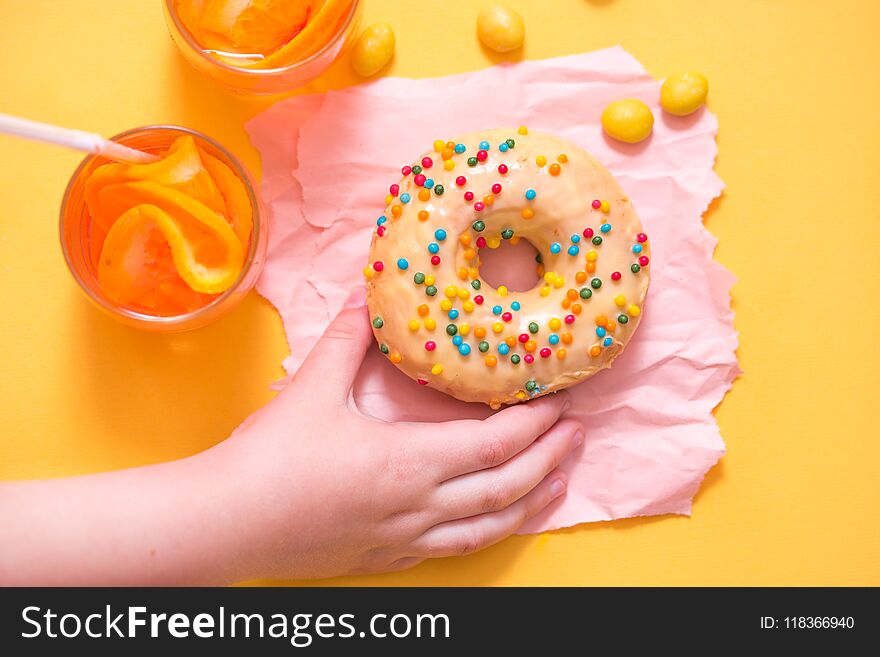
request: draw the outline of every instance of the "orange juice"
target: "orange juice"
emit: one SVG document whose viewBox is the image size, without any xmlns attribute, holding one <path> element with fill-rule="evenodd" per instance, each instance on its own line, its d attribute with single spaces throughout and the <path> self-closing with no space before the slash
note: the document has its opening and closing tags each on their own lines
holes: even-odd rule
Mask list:
<svg viewBox="0 0 880 657">
<path fill-rule="evenodd" d="M 138 165 L 107 161 L 99 157 L 89 157 L 80 165 L 69 184 L 61 209 L 61 244 L 72 274 L 93 301 L 127 323 L 156 330 L 184 330 L 202 325 L 232 307 L 255 283 L 266 248 L 265 217 L 248 173 L 227 151 L 205 136 L 184 128 L 158 126 L 134 130 L 114 138 L 121 143 L 161 156 L 159 162 Z"/>
<path fill-rule="evenodd" d="M 256 93 L 278 93 L 301 85 L 313 79 L 329 66 L 353 39 L 362 11 L 360 0 L 164 0 L 166 18 L 170 32 L 185 58 L 197 69 L 235 90 Z"/>
</svg>

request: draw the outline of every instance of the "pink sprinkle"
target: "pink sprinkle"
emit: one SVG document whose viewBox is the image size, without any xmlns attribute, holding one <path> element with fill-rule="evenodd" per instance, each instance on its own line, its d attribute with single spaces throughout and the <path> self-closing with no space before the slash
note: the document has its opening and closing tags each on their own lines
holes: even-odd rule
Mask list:
<svg viewBox="0 0 880 657">
<path fill-rule="evenodd" d="M 376 231 L 378 236 L 380 237 L 384 236 L 384 235 L 386 231 L 386 227 L 384 226 L 379 226 Z"/>
<path fill-rule="evenodd" d="M 525 343 L 530 339 L 529 334 L 525 333 L 518 335 L 518 339 L 520 343 Z"/>
<path fill-rule="evenodd" d="M 422 187 L 424 184 L 426 180 L 426 176 L 423 174 L 417 174 L 414 178 L 413 180 L 416 185 L 420 187 Z"/>
<path fill-rule="evenodd" d="M 389 189 L 389 192 L 392 196 L 397 197 L 399 193 L 399 189 L 400 189 L 398 184 L 392 184 Z"/>
<path fill-rule="evenodd" d="M 436 348 L 436 343 L 433 341 L 427 341 L 424 346 L 425 346 L 425 350 L 429 351 L 434 351 Z"/>
<path fill-rule="evenodd" d="M 457 186 L 461 187 L 465 185 L 467 181 L 466 177 L 464 176 L 458 176 L 455 181 Z"/>
<path fill-rule="evenodd" d="M 644 267 L 648 265 L 649 263 L 649 258 L 646 256 L 640 256 L 638 260 L 640 266 Z"/>
<path fill-rule="evenodd" d="M 433 165 L 433 160 L 429 157 L 424 157 L 422 160 L 422 165 L 424 169 L 428 169 L 432 167 Z"/>
<path fill-rule="evenodd" d="M 621 273 L 618 271 L 613 271 L 611 275 L 611 279 L 615 281 L 617 281 L 621 279 Z"/>
<path fill-rule="evenodd" d="M 382 261 L 375 261 L 372 266 L 375 271 L 380 272 L 384 269 L 384 265 Z"/>
<path fill-rule="evenodd" d="M 508 312 L 506 312 L 502 314 L 502 320 L 506 322 L 510 322 L 512 319 L 512 313 Z"/>
<path fill-rule="evenodd" d="M 464 194 L 464 199 L 467 201 L 472 201 L 474 197 L 474 193 L 471 191 L 466 191 Z"/>
<path fill-rule="evenodd" d="M 591 205 L 593 209 L 600 209 L 601 207 L 601 201 L 597 199 L 593 200 Z"/>
<path fill-rule="evenodd" d="M 648 238 L 646 234 L 642 233 L 638 233 L 640 234 L 637 234 L 637 240 L 639 243 L 643 243 L 647 241 Z"/>
<path fill-rule="evenodd" d="M 484 301 L 484 297 L 481 295 L 476 295 L 473 299 L 474 303 L 478 305 L 482 305 Z"/>
<path fill-rule="evenodd" d="M 500 183 L 496 183 L 492 185 L 491 189 L 494 194 L 500 194 L 502 190 L 502 187 Z"/>
<path fill-rule="evenodd" d="M 534 361 L 534 357 L 530 354 L 526 354 L 523 359 L 527 364 L 532 364 Z"/>
<path fill-rule="evenodd" d="M 507 165 L 502 163 L 498 167 L 498 172 L 503 175 L 507 173 L 508 171 L 508 167 Z"/>
<path fill-rule="evenodd" d="M 575 316 L 571 314 L 565 316 L 564 320 L 566 324 L 570 324 L 574 323 L 575 319 Z"/>
<path fill-rule="evenodd" d="M 487 244 L 486 240 L 483 236 L 479 236 L 476 241 L 476 246 L 479 248 L 485 248 Z"/>
<path fill-rule="evenodd" d="M 441 261 L 441 257 L 437 255 L 433 255 L 431 259 L 431 263 L 434 265 L 439 265 Z"/>
<path fill-rule="evenodd" d="M 420 385 L 427 385 L 428 382 L 426 380 L 419 378 L 417 380 Z"/>
<path fill-rule="evenodd" d="M 401 168 L 401 174 L 404 176 L 408 176 L 412 171 L 412 170 L 411 166 L 407 165 L 406 165 Z"/>
<path fill-rule="evenodd" d="M 488 155 L 487 151 L 483 150 L 479 150 L 476 156 L 479 162 L 487 161 Z"/>
<path fill-rule="evenodd" d="M 551 351 L 549 347 L 545 347 L 540 350 L 540 354 L 543 358 L 547 358 L 551 355 Z"/>
<path fill-rule="evenodd" d="M 477 201 L 474 205 L 474 210 L 478 212 L 481 212 L 484 208 L 485 207 L 483 202 L 481 201 Z"/>
<path fill-rule="evenodd" d="M 594 232 L 592 228 L 585 228 L 583 232 L 583 236 L 586 238 L 590 238 L 594 236 Z"/>
</svg>

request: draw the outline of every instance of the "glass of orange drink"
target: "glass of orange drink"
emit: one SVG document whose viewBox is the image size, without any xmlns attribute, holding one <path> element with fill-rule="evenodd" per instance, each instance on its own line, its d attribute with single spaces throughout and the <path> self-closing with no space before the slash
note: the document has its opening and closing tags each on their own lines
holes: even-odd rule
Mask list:
<svg viewBox="0 0 880 657">
<path fill-rule="evenodd" d="M 197 131 L 175 126 L 149 126 L 120 133 L 112 140 L 161 157 L 151 164 L 127 164 L 89 155 L 77 168 L 66 189 L 60 213 L 60 235 L 63 252 L 70 271 L 84 292 L 97 306 L 128 325 L 159 332 L 187 331 L 204 325 L 232 309 L 254 285 L 264 260 L 267 244 L 267 220 L 252 178 L 239 161 L 218 143 Z"/>
<path fill-rule="evenodd" d="M 163 0 L 166 21 L 172 37 L 187 61 L 199 71 L 235 91 L 258 94 L 281 93 L 303 85 L 320 75 L 354 39 L 362 12 L 361 0 Z"/>
</svg>

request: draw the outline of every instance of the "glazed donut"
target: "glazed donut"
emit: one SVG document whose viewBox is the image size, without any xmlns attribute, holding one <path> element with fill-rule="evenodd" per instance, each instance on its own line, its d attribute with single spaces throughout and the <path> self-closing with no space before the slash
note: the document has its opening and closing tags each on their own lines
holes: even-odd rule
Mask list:
<svg viewBox="0 0 880 657">
<path fill-rule="evenodd" d="M 524 127 L 468 134 L 448 143 L 437 139 L 431 152 L 401 170 L 403 179 L 389 188 L 385 213 L 378 218 L 366 269 L 367 299 L 373 330 L 381 352 L 410 378 L 465 401 L 480 401 L 496 409 L 573 385 L 607 367 L 619 355 L 637 327 L 649 284 L 649 243 L 631 203 L 611 174 L 586 151 L 554 135 L 533 133 Z M 480 248 L 497 248 L 504 239 L 513 242 L 525 239 L 537 249 L 539 284 L 527 292 L 510 292 L 502 284 L 495 290 L 480 278 Z"/>
</svg>

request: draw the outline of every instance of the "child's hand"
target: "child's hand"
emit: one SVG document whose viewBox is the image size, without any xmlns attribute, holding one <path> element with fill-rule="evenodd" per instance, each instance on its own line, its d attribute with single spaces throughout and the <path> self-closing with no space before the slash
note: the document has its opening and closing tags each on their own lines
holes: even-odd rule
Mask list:
<svg viewBox="0 0 880 657">
<path fill-rule="evenodd" d="M 565 476 L 555 468 L 583 441 L 583 428 L 575 421 L 558 419 L 571 402 L 564 392 L 502 410 L 484 421 L 466 420 L 441 423 L 383 423 L 361 414 L 352 402 L 350 391 L 368 345 L 373 342 L 366 310 L 362 307 L 345 309 L 329 327 L 291 383 L 276 399 L 213 451 L 236 490 L 229 521 L 241 524 L 240 574 L 246 577 L 322 577 L 352 573 L 395 570 L 412 566 L 425 558 L 469 554 L 504 539 L 566 490 Z"/>
</svg>

